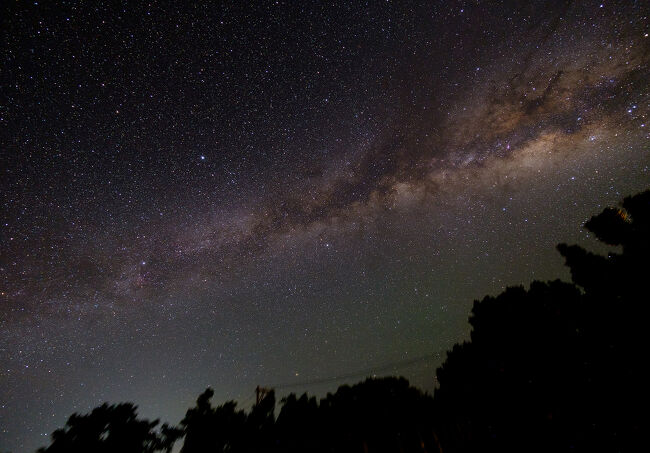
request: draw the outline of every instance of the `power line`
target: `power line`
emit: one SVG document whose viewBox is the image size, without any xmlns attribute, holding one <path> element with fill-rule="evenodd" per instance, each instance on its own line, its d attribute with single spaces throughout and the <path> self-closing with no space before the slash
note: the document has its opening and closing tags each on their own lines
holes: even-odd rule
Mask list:
<svg viewBox="0 0 650 453">
<path fill-rule="evenodd" d="M 338 381 L 355 377 L 373 375 L 385 370 L 408 367 L 417 363 L 439 357 L 440 353 L 433 353 L 405 360 L 392 362 L 366 369 L 340 375 L 295 382 L 282 383 L 265 386 L 276 389 L 315 385 Z"/>
</svg>

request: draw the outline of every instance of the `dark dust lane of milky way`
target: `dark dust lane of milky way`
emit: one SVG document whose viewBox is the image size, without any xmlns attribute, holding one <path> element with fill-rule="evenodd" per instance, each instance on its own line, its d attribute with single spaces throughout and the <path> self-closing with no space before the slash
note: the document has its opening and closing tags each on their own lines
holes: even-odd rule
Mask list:
<svg viewBox="0 0 650 453">
<path fill-rule="evenodd" d="M 184 2 L 4 2 L 2 9 L 2 64 L 0 72 L 0 235 L 0 449 L 31 452 L 74 411 L 86 412 L 103 402 L 134 401 L 142 416 L 177 423 L 201 391 L 212 385 L 216 401 L 248 401 L 257 384 L 304 383 L 290 390 L 323 395 L 342 382 L 308 383 L 427 355 L 431 358 L 380 373 L 404 375 L 422 389 L 433 390 L 435 370 L 449 347 L 469 336 L 467 317 L 473 300 L 534 279 L 569 278 L 554 244 L 565 242 L 594 246 L 581 224 L 604 207 L 650 186 L 648 39 L 650 3 L 641 1 L 584 1 L 388 1 L 324 3 L 273 1 L 188 5 Z"/>
</svg>

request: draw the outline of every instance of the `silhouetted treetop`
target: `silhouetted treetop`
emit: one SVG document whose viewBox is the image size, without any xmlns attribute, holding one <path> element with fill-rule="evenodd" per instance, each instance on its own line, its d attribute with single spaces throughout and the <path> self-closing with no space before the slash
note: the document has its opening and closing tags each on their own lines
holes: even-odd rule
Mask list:
<svg viewBox="0 0 650 453">
<path fill-rule="evenodd" d="M 643 366 L 644 349 L 645 305 L 649 302 L 647 277 L 650 266 L 650 191 L 624 199 L 620 208 L 608 208 L 588 221 L 584 226 L 600 240 L 612 246 L 621 246 L 622 252 L 600 256 L 575 245 L 560 244 L 558 248 L 570 269 L 574 284 L 557 281 L 547 283 L 533 282 L 528 291 L 521 287 L 508 288 L 498 296 L 475 301 L 469 321 L 472 327 L 471 341 L 455 346 L 437 372 L 439 387 L 435 394 L 436 424 L 445 452 L 500 451 L 637 451 L 641 441 L 641 423 L 644 407 L 638 399 L 644 393 L 648 375 Z"/>
<path fill-rule="evenodd" d="M 650 190 L 640 194 L 625 198 L 620 208 L 607 208 L 600 214 L 593 217 L 585 224 L 585 228 L 594 233 L 598 239 L 607 244 L 622 247 L 622 253 L 609 253 L 606 257 L 591 253 L 579 246 L 562 244 L 558 245 L 558 249 L 571 271 L 573 281 L 593 297 L 614 298 L 639 297 L 647 294 L 645 278 L 650 268 Z"/>
<path fill-rule="evenodd" d="M 650 229 L 650 190 L 637 195 L 624 198 L 620 208 L 607 208 L 601 213 L 591 218 L 585 225 L 587 229 L 595 234 L 599 240 L 610 245 L 622 245 L 625 253 L 631 253 L 648 250 L 649 244 L 648 240 Z"/>
<path fill-rule="evenodd" d="M 195 407 L 188 410 L 180 425 L 183 430 L 185 437 L 181 452 L 186 453 L 235 451 L 244 441 L 244 430 L 247 417 L 245 413 L 236 409 L 236 402 L 229 401 L 215 408 L 211 404 L 210 400 L 214 394 L 213 390 L 208 388 L 199 396 Z"/>
<path fill-rule="evenodd" d="M 91 413 L 86 415 L 74 414 L 69 418 L 64 428 L 53 432 L 51 445 L 38 450 L 42 453 L 79 453 L 84 452 L 111 453 L 115 452 L 126 453 L 151 453 L 159 451 L 170 451 L 179 434 L 177 430 L 166 425 L 162 427 L 160 433 L 154 430 L 159 420 L 151 421 L 137 418 L 137 407 L 130 403 L 124 403 L 115 405 L 104 404 L 94 409 Z"/>
</svg>

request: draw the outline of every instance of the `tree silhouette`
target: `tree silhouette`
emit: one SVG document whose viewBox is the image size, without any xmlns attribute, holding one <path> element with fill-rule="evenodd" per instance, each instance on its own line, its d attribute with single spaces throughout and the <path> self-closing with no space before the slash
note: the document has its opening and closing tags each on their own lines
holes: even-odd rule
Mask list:
<svg viewBox="0 0 650 453">
<path fill-rule="evenodd" d="M 431 406 L 433 401 L 430 396 L 411 386 L 406 379 L 389 377 L 380 379 L 369 379 L 353 386 L 341 386 L 334 395 L 329 394 L 321 402 L 321 410 L 328 426 L 328 433 L 335 439 L 334 451 L 358 451 L 389 452 L 393 451 L 418 452 L 431 449 L 433 442 L 431 435 Z"/>
<path fill-rule="evenodd" d="M 611 246 L 620 246 L 620 253 L 610 252 L 606 257 L 591 253 L 578 246 L 559 245 L 558 249 L 565 259 L 575 283 L 584 289 L 586 304 L 584 335 L 586 349 L 585 360 L 590 368 L 590 386 L 593 394 L 598 396 L 599 403 L 592 414 L 593 423 L 602 435 L 601 441 L 625 451 L 635 451 L 641 440 L 641 421 L 643 417 L 642 396 L 647 395 L 645 388 L 649 377 L 643 359 L 647 355 L 641 333 L 647 328 L 646 307 L 649 300 L 648 281 L 650 266 L 650 191 L 625 198 L 619 208 L 607 208 L 600 214 L 591 218 L 584 226 L 600 240 Z"/>
<path fill-rule="evenodd" d="M 64 428 L 53 432 L 51 445 L 38 450 L 42 453 L 74 453 L 89 452 L 106 453 L 110 452 L 131 453 L 151 453 L 159 451 L 170 452 L 179 432 L 164 424 L 159 433 L 154 430 L 158 420 L 151 422 L 145 419 L 137 419 L 137 407 L 130 403 L 113 405 L 104 404 L 86 415 L 73 414 L 68 420 Z"/>
<path fill-rule="evenodd" d="M 236 410 L 236 403 L 232 400 L 214 409 L 209 401 L 215 392 L 209 388 L 198 397 L 196 407 L 188 410 L 185 417 L 180 423 L 185 435 L 184 445 L 181 450 L 182 453 L 192 453 L 240 451 L 245 443 L 245 435 L 246 413 Z"/>
<path fill-rule="evenodd" d="M 521 287 L 509 288 L 502 294 L 475 302 L 470 319 L 472 327 L 471 341 L 454 347 L 438 371 L 439 389 L 435 392 L 436 424 L 444 451 L 636 451 L 640 442 L 642 413 L 640 401 L 647 376 L 643 369 L 642 328 L 645 321 L 643 306 L 648 300 L 647 284 L 650 231 L 650 191 L 625 199 L 620 209 L 609 208 L 587 222 L 584 226 L 605 244 L 621 247 L 621 252 L 602 256 L 591 253 L 578 246 L 559 245 L 558 249 L 569 266 L 574 284 L 557 281 L 548 283 L 533 282 L 527 291 Z"/>
<path fill-rule="evenodd" d="M 272 391 L 246 414 L 235 410 L 235 402 L 229 402 L 216 408 L 212 408 L 209 401 L 214 393 L 209 389 L 199 396 L 196 407 L 189 410 L 181 423 L 185 433 L 185 440 L 182 453 L 215 452 L 331 452 L 352 452 L 365 451 L 380 452 L 401 451 L 406 453 L 423 451 L 426 445 L 433 445 L 431 409 L 432 398 L 411 386 L 405 378 L 385 378 L 381 379 L 369 379 L 353 386 L 341 386 L 335 394 L 329 394 L 318 403 L 315 397 L 310 397 L 305 394 L 298 398 L 292 393 L 282 400 L 282 406 L 278 419 L 274 419 L 275 397 Z"/>
<path fill-rule="evenodd" d="M 318 403 L 315 397 L 309 397 L 306 393 L 297 398 L 295 394 L 291 394 L 281 400 L 282 407 L 276 423 L 276 431 L 279 442 L 287 451 L 324 451 L 322 446 L 321 433 L 324 426 L 319 409 Z"/>
<path fill-rule="evenodd" d="M 498 297 L 487 297 L 475 303 L 470 320 L 472 327 L 471 342 L 455 346 L 438 372 L 439 388 L 435 393 L 437 408 L 442 414 L 447 443 L 452 443 L 456 448 L 450 451 L 475 451 L 480 449 L 490 451 L 546 451 L 557 445 L 558 439 L 578 435 L 584 427 L 580 425 L 581 416 L 575 410 L 583 406 L 585 398 L 582 391 L 584 371 L 578 358 L 581 353 L 578 314 L 582 308 L 582 299 L 578 290 L 571 284 L 556 281 L 546 284 L 535 281 L 528 292 L 521 287 L 509 288 Z"/>
</svg>

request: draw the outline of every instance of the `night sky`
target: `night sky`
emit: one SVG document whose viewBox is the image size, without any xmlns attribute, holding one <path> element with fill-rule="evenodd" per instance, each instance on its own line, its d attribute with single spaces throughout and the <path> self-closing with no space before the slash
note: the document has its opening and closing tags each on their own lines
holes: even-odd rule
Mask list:
<svg viewBox="0 0 650 453">
<path fill-rule="evenodd" d="M 531 280 L 570 277 L 554 247 L 560 241 L 595 247 L 581 224 L 604 207 L 650 187 L 649 1 L 378 1 L 331 4 L 304 1 L 226 2 L 191 6 L 184 2 L 18 2 L 2 2 L 0 86 L 0 450 L 33 451 L 75 411 L 86 412 L 103 402 L 134 401 L 143 416 L 177 423 L 207 385 L 214 388 L 216 403 L 235 398 L 249 408 L 255 385 L 300 384 L 279 391 L 322 393 L 372 374 L 402 374 L 426 391 L 435 389 L 435 371 L 452 345 L 469 337 L 468 316 L 473 300 Z M 316 385 L 313 381 L 357 373 L 361 375 Z"/>
</svg>

